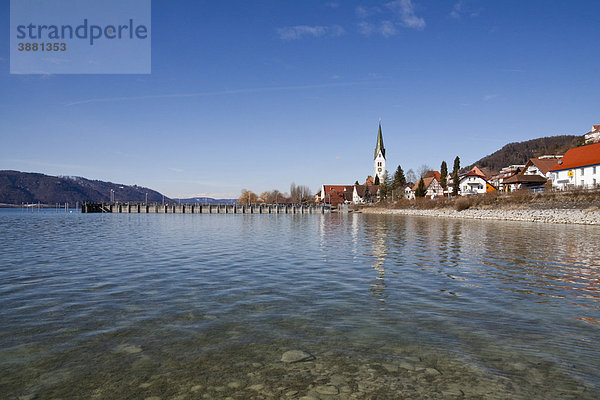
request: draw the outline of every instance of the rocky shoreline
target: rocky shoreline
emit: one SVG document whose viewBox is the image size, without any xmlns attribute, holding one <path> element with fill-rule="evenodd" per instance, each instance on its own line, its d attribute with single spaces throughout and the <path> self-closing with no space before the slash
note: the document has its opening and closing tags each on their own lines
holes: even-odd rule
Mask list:
<svg viewBox="0 0 600 400">
<path fill-rule="evenodd" d="M 585 210 L 581 209 L 470 209 L 459 211 L 448 209 L 395 209 L 373 208 L 364 208 L 359 211 L 363 213 L 382 214 L 392 214 L 436 217 L 478 219 L 483 220 L 492 220 L 515 221 L 566 224 L 600 225 L 600 211 L 593 208 Z"/>
</svg>

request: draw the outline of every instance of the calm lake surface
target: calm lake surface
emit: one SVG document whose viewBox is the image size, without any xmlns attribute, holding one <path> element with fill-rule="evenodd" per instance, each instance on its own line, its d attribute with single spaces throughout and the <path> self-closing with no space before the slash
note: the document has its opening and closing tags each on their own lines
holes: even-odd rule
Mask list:
<svg viewBox="0 0 600 400">
<path fill-rule="evenodd" d="M 600 395 L 600 227 L 449 219 L 390 215 L 200 215 L 86 214 L 45 211 L 0 210 L 0 397 L 10 399 L 188 399 L 339 398 L 598 399 Z M 310 353 L 315 357 L 298 363 L 282 363 L 282 355 L 292 349 Z"/>
</svg>

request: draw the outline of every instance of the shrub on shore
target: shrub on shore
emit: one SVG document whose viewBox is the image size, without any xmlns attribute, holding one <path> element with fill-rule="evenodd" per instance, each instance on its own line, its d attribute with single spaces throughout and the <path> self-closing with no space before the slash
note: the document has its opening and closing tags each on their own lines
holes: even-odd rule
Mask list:
<svg viewBox="0 0 600 400">
<path fill-rule="evenodd" d="M 472 205 L 472 201 L 471 197 L 460 197 L 462 198 L 458 198 L 455 202 L 455 210 L 458 211 L 462 211 L 467 209 L 471 207 Z"/>
</svg>

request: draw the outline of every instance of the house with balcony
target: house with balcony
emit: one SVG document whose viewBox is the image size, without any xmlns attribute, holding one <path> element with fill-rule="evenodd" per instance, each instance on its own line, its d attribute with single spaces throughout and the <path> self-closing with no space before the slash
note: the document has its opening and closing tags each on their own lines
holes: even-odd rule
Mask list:
<svg viewBox="0 0 600 400">
<path fill-rule="evenodd" d="M 463 196 L 480 194 L 484 194 L 488 191 L 493 189 L 482 174 L 472 170 L 462 175 L 459 178 L 459 194 Z"/>
<path fill-rule="evenodd" d="M 522 174 L 525 175 L 538 175 L 548 179 L 550 178 L 550 169 L 557 165 L 558 161 L 562 158 L 562 155 L 546 155 L 536 158 L 531 158 L 524 167 Z"/>
<path fill-rule="evenodd" d="M 560 190 L 565 190 L 573 188 L 597 188 L 600 184 L 600 143 L 595 143 L 568 150 L 565 154 L 550 171 L 553 187 Z"/>
</svg>

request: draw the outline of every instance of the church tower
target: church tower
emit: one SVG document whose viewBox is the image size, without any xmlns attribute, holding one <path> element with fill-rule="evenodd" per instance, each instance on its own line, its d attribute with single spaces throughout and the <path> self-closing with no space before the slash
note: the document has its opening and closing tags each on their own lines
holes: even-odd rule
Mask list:
<svg viewBox="0 0 600 400">
<path fill-rule="evenodd" d="M 378 177 L 379 182 L 383 182 L 386 169 L 385 149 L 384 147 L 381 126 L 381 121 L 379 124 L 379 128 L 377 142 L 374 155 L 374 178 Z"/>
</svg>

